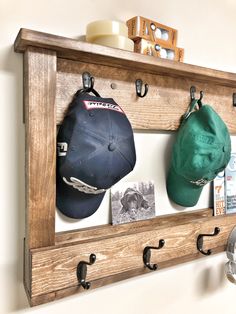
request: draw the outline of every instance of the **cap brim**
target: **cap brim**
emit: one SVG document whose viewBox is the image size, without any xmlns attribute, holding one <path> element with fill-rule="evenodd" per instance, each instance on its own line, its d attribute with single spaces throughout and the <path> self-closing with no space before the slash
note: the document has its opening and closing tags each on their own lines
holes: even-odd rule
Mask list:
<svg viewBox="0 0 236 314">
<path fill-rule="evenodd" d="M 181 176 L 180 176 L 171 168 L 168 174 L 167 181 L 167 191 L 169 198 L 177 204 L 180 205 L 184 207 L 191 207 L 196 205 L 198 201 L 203 188 L 203 186 L 198 186 L 191 183 L 186 180 Z"/>
<path fill-rule="evenodd" d="M 60 175 L 57 175 L 57 180 L 56 203 L 57 207 L 65 216 L 72 218 L 79 219 L 88 217 L 95 213 L 104 198 L 105 192 L 100 194 L 89 194 L 81 192 L 66 184 L 62 179 Z"/>
</svg>

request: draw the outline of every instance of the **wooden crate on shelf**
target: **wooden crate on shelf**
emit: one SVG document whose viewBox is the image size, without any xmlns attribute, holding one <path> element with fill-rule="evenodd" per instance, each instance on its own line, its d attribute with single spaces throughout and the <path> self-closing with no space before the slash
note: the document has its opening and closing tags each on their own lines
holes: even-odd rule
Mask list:
<svg viewBox="0 0 236 314">
<path fill-rule="evenodd" d="M 143 39 L 139 39 L 135 41 L 134 46 L 134 52 L 140 53 L 146 55 L 162 58 L 176 61 L 183 62 L 184 54 L 184 50 L 183 48 L 173 47 L 167 44 L 162 44 L 158 42 L 146 41 L 148 40 Z"/>
<path fill-rule="evenodd" d="M 132 18 L 127 21 L 128 31 L 128 37 L 131 39 L 136 40 L 142 38 L 149 41 L 158 42 L 161 44 L 167 44 L 173 47 L 176 46 L 177 42 L 177 30 L 168 26 L 162 24 L 140 16 L 137 16 Z"/>
</svg>

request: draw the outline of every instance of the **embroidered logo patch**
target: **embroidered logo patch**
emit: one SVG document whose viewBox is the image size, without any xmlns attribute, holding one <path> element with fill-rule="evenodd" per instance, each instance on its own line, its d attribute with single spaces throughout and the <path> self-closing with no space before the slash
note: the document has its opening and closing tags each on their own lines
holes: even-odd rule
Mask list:
<svg viewBox="0 0 236 314">
<path fill-rule="evenodd" d="M 68 144 L 65 142 L 58 142 L 57 144 L 57 148 L 58 156 L 66 156 L 68 148 Z"/>
<path fill-rule="evenodd" d="M 78 179 L 74 177 L 70 177 L 70 181 L 69 181 L 64 177 L 63 176 L 63 181 L 67 184 L 71 186 L 75 189 L 79 190 L 81 192 L 88 194 L 98 194 L 106 192 L 106 189 L 98 189 L 95 187 L 87 184 L 81 180 Z"/>
<path fill-rule="evenodd" d="M 121 113 L 124 113 L 122 109 L 116 104 L 106 103 L 105 102 L 91 101 L 84 100 L 84 103 L 87 110 L 94 109 L 104 109 L 117 111 Z"/>
<path fill-rule="evenodd" d="M 207 180 L 202 178 L 203 179 L 200 179 L 195 181 L 191 181 L 189 182 L 198 186 L 203 186 L 207 184 L 209 182 L 211 182 Z"/>
</svg>

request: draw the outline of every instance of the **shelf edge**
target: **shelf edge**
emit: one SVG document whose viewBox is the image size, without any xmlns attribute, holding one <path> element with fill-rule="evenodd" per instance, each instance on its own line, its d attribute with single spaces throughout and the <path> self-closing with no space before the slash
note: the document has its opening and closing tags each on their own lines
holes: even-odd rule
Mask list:
<svg viewBox="0 0 236 314">
<path fill-rule="evenodd" d="M 36 31 L 23 28 L 21 28 L 14 43 L 14 48 L 16 52 L 23 52 L 30 46 L 38 47 L 56 51 L 59 58 L 68 58 L 72 60 L 77 60 L 86 62 L 118 67 L 127 68 L 135 71 L 139 70 L 145 72 L 177 77 L 185 77 L 191 79 L 210 82 L 225 86 L 236 87 L 236 74 L 234 73 L 222 71 L 175 61 L 157 58 L 123 50 L 79 41 L 74 39 L 64 37 Z"/>
</svg>

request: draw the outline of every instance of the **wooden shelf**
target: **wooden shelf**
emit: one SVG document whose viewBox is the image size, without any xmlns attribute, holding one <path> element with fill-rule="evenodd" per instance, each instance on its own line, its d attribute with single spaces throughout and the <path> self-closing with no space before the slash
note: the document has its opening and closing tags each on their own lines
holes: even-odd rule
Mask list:
<svg viewBox="0 0 236 314">
<path fill-rule="evenodd" d="M 232 87 L 236 87 L 236 74 L 188 64 L 147 56 L 136 53 L 123 50 L 106 47 L 60 36 L 40 32 L 26 29 L 21 29 L 15 42 L 15 52 L 23 52 L 30 46 L 38 47 L 56 51 L 58 57 L 85 62 L 127 69 L 155 74 L 159 74 L 178 77 L 191 78 L 202 81 L 209 81 L 213 83 Z"/>
<path fill-rule="evenodd" d="M 143 262 L 143 251 L 146 246 L 158 246 L 159 240 L 164 239 L 166 244 L 159 250 L 152 251 L 150 263 L 157 263 L 160 269 L 203 257 L 197 249 L 196 242 L 199 234 L 211 234 L 215 227 L 220 227 L 220 232 L 217 236 L 204 238 L 204 249 L 211 248 L 213 253 L 222 252 L 225 248 L 229 234 L 236 223 L 236 214 L 213 217 L 211 209 L 168 215 L 144 221 L 115 226 L 107 225 L 77 230 L 55 233 L 56 155 L 56 125 L 60 124 L 74 94 L 81 86 L 81 74 L 86 70 L 95 76 L 95 86 L 104 97 L 112 97 L 122 106 L 129 118 L 134 129 L 172 131 L 178 128 L 180 118 L 189 105 L 189 87 L 194 84 L 198 91 L 205 90 L 204 100 L 211 104 L 222 117 L 228 126 L 231 133 L 236 133 L 236 111 L 232 104 L 232 95 L 236 90 L 236 74 L 155 58 L 121 50 L 86 43 L 58 36 L 25 29 L 21 29 L 15 41 L 15 52 L 24 52 L 24 102 L 26 137 L 26 223 L 24 277 L 25 288 L 31 305 L 42 304 L 75 293 L 84 291 L 78 281 L 76 274 L 77 265 L 81 261 L 88 261 L 90 254 L 94 253 L 97 257 L 96 263 L 88 267 L 87 280 L 91 281 L 91 289 L 99 287 L 110 283 L 150 272 Z M 149 90 L 146 98 L 137 98 L 134 83 L 138 77 L 149 84 Z"/>
<path fill-rule="evenodd" d="M 186 213 L 184 212 L 173 215 L 172 214 L 159 216 L 145 221 L 138 221 L 136 222 L 118 225 L 112 225 L 110 224 L 93 227 L 70 231 L 65 231 L 56 233 L 55 242 L 58 245 L 69 243 L 93 240 L 96 238 L 97 240 L 106 237 L 113 237 L 136 233 L 137 232 L 144 232 L 152 229 L 156 227 L 161 228 L 162 226 L 167 227 L 171 227 L 175 226 L 177 222 L 181 221 L 181 224 L 197 219 L 202 218 L 212 217 L 212 208 L 189 212 L 186 216 Z"/>
<path fill-rule="evenodd" d="M 236 134 L 236 110 L 233 106 L 233 94 L 236 90 L 236 74 L 206 68 L 174 61 L 156 58 L 135 53 L 88 43 L 53 35 L 25 29 L 21 29 L 15 41 L 15 51 L 30 53 L 32 63 L 38 63 L 38 55 L 54 54 L 55 58 L 54 71 L 57 91 L 55 96 L 56 122 L 60 124 L 73 95 L 81 86 L 81 74 L 88 70 L 95 78 L 95 86 L 103 96 L 113 98 L 120 104 L 125 111 L 134 129 L 141 130 L 162 130 L 174 131 L 179 127 L 180 118 L 187 109 L 189 102 L 189 90 L 191 85 L 195 85 L 198 91 L 204 90 L 204 102 L 211 104 L 218 113 L 224 120 L 232 134 Z M 137 78 L 141 78 L 144 82 L 149 84 L 149 91 L 146 97 L 137 99 L 134 82 Z M 116 87 L 112 89 L 111 84 Z"/>
</svg>

